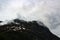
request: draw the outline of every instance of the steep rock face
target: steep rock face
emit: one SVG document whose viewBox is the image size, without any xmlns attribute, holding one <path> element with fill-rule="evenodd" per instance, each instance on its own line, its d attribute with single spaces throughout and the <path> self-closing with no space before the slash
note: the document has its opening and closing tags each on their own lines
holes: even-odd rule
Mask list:
<svg viewBox="0 0 60 40">
<path fill-rule="evenodd" d="M 23 20 L 19 20 L 19 19 L 14 19 L 13 22 L 10 23 L 7 23 L 7 24 L 3 25 L 0 26 L 0 40 L 60 40 L 60 38 L 57 37 L 56 35 L 52 34 L 47 27 L 47 29 L 45 25 L 43 25 L 43 23 L 40 22 L 40 24 L 37 23 L 37 21 L 31 21 L 31 22 L 27 22 Z M 40 24 L 42 24 L 40 25 Z"/>
</svg>

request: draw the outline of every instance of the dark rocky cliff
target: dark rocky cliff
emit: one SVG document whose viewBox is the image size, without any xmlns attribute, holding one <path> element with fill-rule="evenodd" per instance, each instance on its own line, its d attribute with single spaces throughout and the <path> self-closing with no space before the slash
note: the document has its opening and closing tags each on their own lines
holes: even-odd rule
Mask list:
<svg viewBox="0 0 60 40">
<path fill-rule="evenodd" d="M 27 22 L 23 20 L 15 19 L 16 20 L 12 20 L 15 22 L 8 23 L 4 25 L 0 25 L 0 40 L 60 40 L 60 38 L 59 38 L 55 35 L 51 33 L 47 27 L 42 23 L 40 21 L 40 24 L 36 23 L 38 22 L 36 21 Z M 43 25 L 40 25 L 41 24 Z"/>
</svg>

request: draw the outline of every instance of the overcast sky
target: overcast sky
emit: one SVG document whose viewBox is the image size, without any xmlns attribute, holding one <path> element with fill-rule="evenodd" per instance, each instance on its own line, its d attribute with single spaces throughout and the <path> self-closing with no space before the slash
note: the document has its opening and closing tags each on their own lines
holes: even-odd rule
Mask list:
<svg viewBox="0 0 60 40">
<path fill-rule="evenodd" d="M 51 32 L 60 37 L 60 0 L 0 0 L 0 21 L 11 20 L 15 19 L 16 18 L 22 19 L 23 20 L 30 21 L 34 20 L 41 21 L 51 30 Z"/>
</svg>

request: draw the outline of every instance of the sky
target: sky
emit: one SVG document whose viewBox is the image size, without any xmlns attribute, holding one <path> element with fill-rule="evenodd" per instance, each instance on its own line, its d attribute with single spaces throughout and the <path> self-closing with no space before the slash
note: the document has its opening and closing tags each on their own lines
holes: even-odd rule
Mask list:
<svg viewBox="0 0 60 40">
<path fill-rule="evenodd" d="M 6 24 L 6 20 L 10 21 L 8 20 L 12 20 L 16 18 L 17 18 L 27 21 L 34 21 L 34 20 L 43 22 L 50 30 L 51 32 L 59 37 L 60 37 L 60 0 L 0 0 L 0 21 L 5 21 L 4 24 L 5 22 Z"/>
</svg>

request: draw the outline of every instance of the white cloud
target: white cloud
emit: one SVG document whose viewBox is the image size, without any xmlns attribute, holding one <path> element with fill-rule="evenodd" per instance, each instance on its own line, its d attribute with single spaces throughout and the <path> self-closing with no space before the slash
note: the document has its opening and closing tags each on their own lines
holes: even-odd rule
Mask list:
<svg viewBox="0 0 60 40">
<path fill-rule="evenodd" d="M 4 20 L 11 20 L 16 18 L 23 19 L 23 20 L 32 21 L 32 20 L 38 20 L 38 21 L 42 21 L 46 26 L 48 26 L 48 27 L 51 31 L 54 32 L 54 34 L 56 34 L 57 35 L 57 33 L 55 31 L 59 32 L 57 29 L 55 29 L 55 26 L 56 28 L 58 27 L 58 25 L 60 25 L 60 21 L 59 20 L 60 20 L 59 16 L 60 17 L 60 0 L 6 0 L 6 1 L 3 0 L 3 1 L 0 0 L 1 2 L 0 2 L 0 20 L 3 20 L 4 21 Z M 51 28 L 53 28 L 55 31 L 52 31 L 52 29 Z M 60 35 L 58 35 L 59 37 Z M 60 34 L 60 33 L 59 34 Z"/>
</svg>

